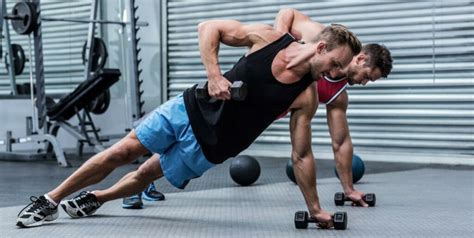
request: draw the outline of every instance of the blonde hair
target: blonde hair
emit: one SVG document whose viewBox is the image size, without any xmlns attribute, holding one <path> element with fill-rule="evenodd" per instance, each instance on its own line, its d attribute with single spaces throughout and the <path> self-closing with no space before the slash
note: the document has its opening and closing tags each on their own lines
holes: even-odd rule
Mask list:
<svg viewBox="0 0 474 238">
<path fill-rule="evenodd" d="M 356 55 L 360 53 L 362 47 L 361 43 L 355 35 L 355 34 L 351 32 L 348 28 L 343 25 L 337 24 L 331 24 L 323 29 L 321 33 L 311 41 L 315 43 L 319 41 L 325 41 L 327 45 L 327 50 L 330 51 L 339 46 L 348 45 L 354 55 Z"/>
</svg>

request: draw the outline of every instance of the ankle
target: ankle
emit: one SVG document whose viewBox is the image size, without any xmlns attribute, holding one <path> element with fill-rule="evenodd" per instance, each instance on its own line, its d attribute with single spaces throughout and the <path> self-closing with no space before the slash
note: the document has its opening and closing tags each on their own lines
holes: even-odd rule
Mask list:
<svg viewBox="0 0 474 238">
<path fill-rule="evenodd" d="M 102 204 L 106 202 L 107 202 L 107 201 L 103 195 L 101 191 L 95 190 L 97 191 L 93 191 L 91 192 L 96 198 L 99 203 Z"/>
<path fill-rule="evenodd" d="M 60 204 L 60 200 L 58 201 L 54 200 L 49 194 L 44 194 L 44 196 L 49 202 L 55 206 L 58 206 L 59 202 Z"/>
</svg>

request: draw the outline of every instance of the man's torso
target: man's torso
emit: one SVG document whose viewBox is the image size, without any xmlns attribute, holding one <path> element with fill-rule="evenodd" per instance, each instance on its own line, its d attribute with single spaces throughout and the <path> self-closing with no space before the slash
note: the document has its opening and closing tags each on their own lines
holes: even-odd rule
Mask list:
<svg viewBox="0 0 474 238">
<path fill-rule="evenodd" d="M 246 148 L 284 111 L 289 108 L 298 96 L 314 81 L 309 73 L 294 83 L 286 84 L 280 81 L 273 75 L 272 66 L 279 61 L 278 54 L 284 49 L 294 42 L 294 38 L 289 35 L 285 35 L 263 47 L 253 47 L 250 53 L 240 59 L 233 68 L 223 75 L 231 82 L 242 81 L 247 84 L 248 90 L 247 98 L 243 101 L 225 101 L 209 102 L 195 99 L 193 88 L 186 90 L 184 96 L 192 128 L 207 158 L 214 163 L 221 163 L 226 159 L 236 155 Z M 266 35 L 260 37 L 265 39 Z"/>
</svg>

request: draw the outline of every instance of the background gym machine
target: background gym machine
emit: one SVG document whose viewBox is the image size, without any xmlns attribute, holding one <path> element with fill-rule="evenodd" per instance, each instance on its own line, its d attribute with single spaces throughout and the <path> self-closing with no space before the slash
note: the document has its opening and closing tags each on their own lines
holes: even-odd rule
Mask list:
<svg viewBox="0 0 474 238">
<path fill-rule="evenodd" d="M 113 138 L 98 135 L 98 129 L 94 125 L 88 110 L 82 110 L 84 107 L 74 107 L 79 121 L 79 126 L 73 126 L 67 122 L 67 118 L 56 117 L 52 120 L 47 106 L 56 103 L 50 98 L 46 97 L 44 87 L 44 67 L 43 63 L 41 21 L 64 21 L 89 24 L 88 36 L 83 51 L 83 59 L 85 63 L 84 74 L 85 82 L 95 79 L 98 75 L 92 76 L 104 67 L 107 56 L 106 50 L 101 51 L 105 46 L 101 39 L 95 37 L 95 24 L 120 24 L 124 33 L 124 49 L 128 49 L 127 56 L 123 65 L 130 67 L 125 69 L 128 77 L 127 84 L 127 104 L 129 108 L 128 113 L 130 122 L 129 127 L 124 131 L 128 131 L 133 127 L 133 123 L 145 114 L 142 109 L 144 103 L 141 99 L 143 92 L 139 86 L 144 82 L 139 79 L 141 72 L 139 65 L 141 61 L 138 57 L 140 50 L 137 46 L 139 39 L 137 33 L 141 26 L 145 26 L 149 23 L 138 22 L 138 17 L 134 17 L 137 8 L 134 0 L 126 1 L 125 6 L 125 12 L 129 20 L 119 21 L 113 21 L 97 20 L 98 0 L 92 0 L 90 20 L 58 18 L 41 18 L 40 1 L 19 2 L 12 8 L 12 14 L 7 14 L 6 3 L 2 0 L 2 18 L 11 19 L 13 28 L 17 33 L 29 35 L 33 32 L 35 57 L 31 55 L 31 47 L 29 47 L 30 59 L 35 59 L 35 81 L 32 75 L 33 70 L 30 70 L 30 80 L 28 93 L 30 93 L 32 105 L 32 116 L 27 118 L 27 137 L 14 138 L 11 131 L 7 131 L 6 140 L 0 140 L 0 145 L 5 145 L 6 151 L 0 153 L 0 160 L 38 160 L 46 158 L 49 151 L 53 150 L 57 160 L 61 166 L 68 166 L 63 150 L 56 138 L 58 130 L 62 128 L 77 140 L 78 153 L 81 154 L 84 143 L 91 146 L 98 152 L 104 149 L 102 142 Z M 8 24 L 5 20 L 5 36 L 8 46 L 8 54 L 9 76 L 11 83 L 11 94 L 17 96 L 18 92 L 14 76 L 15 65 L 9 62 L 14 62 L 12 45 L 9 40 Z M 12 151 L 12 143 L 45 143 L 45 149 L 34 152 L 21 153 Z M 107 87 L 105 92 L 95 99 L 96 103 L 100 97 L 110 102 L 110 94 Z M 113 72 L 116 77 L 121 74 Z M 78 111 L 82 111 L 82 116 Z M 92 128 L 87 128 L 88 124 Z M 29 66 L 32 67 L 32 61 Z M 111 78 L 107 76 L 103 78 Z"/>
</svg>

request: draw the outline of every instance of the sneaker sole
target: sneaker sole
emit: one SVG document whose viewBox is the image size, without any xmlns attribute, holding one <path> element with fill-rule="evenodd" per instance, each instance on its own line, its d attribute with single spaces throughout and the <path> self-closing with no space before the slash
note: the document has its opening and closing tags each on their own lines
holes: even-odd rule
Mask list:
<svg viewBox="0 0 474 238">
<path fill-rule="evenodd" d="M 143 205 L 139 206 L 133 205 L 128 205 L 122 204 L 122 208 L 127 209 L 143 209 L 144 206 Z"/>
<path fill-rule="evenodd" d="M 24 223 L 20 221 L 19 220 L 16 224 L 16 226 L 23 228 L 28 228 L 35 227 L 43 225 L 44 221 L 45 220 L 41 220 L 41 221 L 36 222 L 29 225 L 22 224 Z"/>
<path fill-rule="evenodd" d="M 26 225 L 21 221 L 17 221 L 16 226 L 23 228 L 28 228 L 40 226 L 44 224 L 44 222 L 48 222 L 56 220 L 59 216 L 59 212 L 56 213 L 51 215 L 46 216 L 44 219 L 28 225 Z"/>
<path fill-rule="evenodd" d="M 146 200 L 147 201 L 158 201 L 165 200 L 164 196 L 163 198 L 153 198 L 146 195 L 146 193 L 142 193 L 142 199 Z"/>
</svg>

